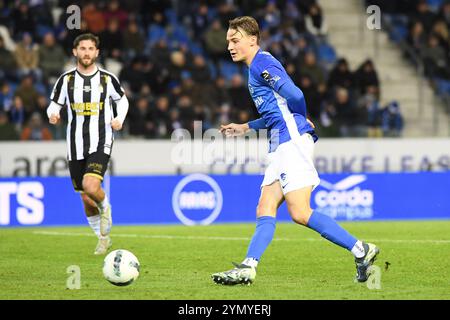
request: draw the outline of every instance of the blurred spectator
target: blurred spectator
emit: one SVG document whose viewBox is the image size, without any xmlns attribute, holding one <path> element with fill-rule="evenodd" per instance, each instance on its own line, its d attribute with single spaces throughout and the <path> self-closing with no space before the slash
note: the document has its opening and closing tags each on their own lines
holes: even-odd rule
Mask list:
<svg viewBox="0 0 450 320">
<path fill-rule="evenodd" d="M 178 100 L 176 106 L 177 109 L 179 114 L 179 122 L 181 123 L 182 127 L 186 129 L 193 135 L 194 126 L 193 121 L 195 120 L 195 116 L 193 107 L 192 102 L 190 97 L 186 95 L 181 95 Z"/>
<path fill-rule="evenodd" d="M 321 68 L 317 62 L 316 55 L 312 51 L 308 51 L 305 55 L 303 64 L 298 68 L 302 75 L 306 75 L 310 77 L 310 78 L 317 87 L 320 93 L 326 90 L 324 70 Z"/>
<path fill-rule="evenodd" d="M 212 60 L 217 70 L 219 70 L 219 59 L 225 59 L 229 58 L 229 54 L 227 51 L 227 46 L 226 35 L 227 31 L 223 28 L 219 20 L 215 19 L 205 34 L 205 47 L 208 54 Z"/>
<path fill-rule="evenodd" d="M 194 39 L 198 41 L 202 39 L 204 33 L 209 26 L 210 25 L 209 16 L 209 9 L 208 5 L 204 3 L 200 3 L 194 13 L 191 17 L 193 31 L 193 35 Z"/>
<path fill-rule="evenodd" d="M 231 85 L 228 91 L 229 97 L 230 95 L 231 105 L 232 111 L 237 113 L 241 110 L 251 111 L 256 117 L 256 109 L 251 98 L 247 88 L 244 83 L 243 77 L 239 74 L 234 74 L 231 80 Z"/>
<path fill-rule="evenodd" d="M 10 120 L 10 121 L 14 126 L 17 132 L 21 132 L 24 124 L 26 120 L 26 114 L 23 102 L 20 96 L 15 96 L 13 100 L 13 103 L 11 108 L 8 113 Z"/>
<path fill-rule="evenodd" d="M 422 48 L 420 53 L 425 65 L 425 72 L 427 76 L 438 76 L 438 77 L 450 79 L 450 73 L 447 69 L 447 57 L 444 49 L 439 46 L 439 39 L 432 33 L 428 38 L 428 42 L 426 47 Z"/>
<path fill-rule="evenodd" d="M 403 118 L 401 114 L 399 105 L 397 101 L 393 101 L 387 105 L 382 112 L 382 126 L 383 132 L 385 136 L 393 137 L 397 137 L 401 136 L 401 134 L 403 127 Z"/>
<path fill-rule="evenodd" d="M 311 48 L 308 43 L 307 39 L 303 36 L 300 35 L 293 45 L 293 47 L 289 51 L 291 55 L 292 59 L 296 66 L 297 67 L 301 66 L 304 60 L 306 52 L 312 51 L 311 50 Z"/>
<path fill-rule="evenodd" d="M 449 29 L 450 27 L 450 2 L 448 1 L 444 1 L 439 11 L 439 16 L 438 14 L 439 19 L 442 19 L 446 24 Z"/>
<path fill-rule="evenodd" d="M 155 132 L 156 130 L 149 104 L 149 101 L 145 98 L 141 97 L 137 99 L 137 100 L 134 108 L 130 109 L 128 116 L 129 128 L 129 134 L 134 137 L 151 138 L 155 136 Z"/>
<path fill-rule="evenodd" d="M 181 75 L 183 71 L 188 71 L 189 67 L 187 63 L 185 54 L 181 51 L 175 51 L 171 53 L 170 58 L 171 64 L 169 68 L 170 79 L 179 83 L 181 82 Z"/>
<path fill-rule="evenodd" d="M 161 12 L 155 12 L 153 15 L 151 24 L 149 25 L 147 35 L 148 33 L 148 39 L 149 45 L 153 46 L 153 45 L 161 40 L 162 40 L 167 38 L 165 27 L 166 22 L 164 16 Z"/>
<path fill-rule="evenodd" d="M 15 56 L 18 69 L 20 75 L 29 74 L 27 73 L 33 72 L 34 75 L 39 77 L 39 69 L 38 71 L 39 60 L 38 45 L 34 43 L 32 38 L 29 33 L 24 33 L 22 37 L 22 41 L 16 45 Z"/>
<path fill-rule="evenodd" d="M 10 123 L 6 112 L 2 110 L 0 110 L 0 141 L 9 140 L 19 140 L 19 136 L 13 124 Z"/>
<path fill-rule="evenodd" d="M 359 115 L 360 119 L 357 123 L 366 124 L 368 127 L 367 136 L 373 138 L 378 137 L 382 137 L 383 134 L 381 128 L 381 113 L 382 111 L 380 107 L 379 101 L 377 97 L 377 88 L 373 86 L 369 86 L 366 93 L 360 98 L 359 105 Z"/>
<path fill-rule="evenodd" d="M 224 26 L 228 27 L 228 22 L 237 16 L 238 14 L 236 7 L 232 3 L 227 1 L 222 1 L 217 7 L 217 14 L 219 19 L 220 19 L 222 26 Z"/>
<path fill-rule="evenodd" d="M 193 80 L 201 85 L 204 84 L 208 84 L 211 79 L 211 76 L 210 71 L 203 56 L 199 55 L 195 55 L 194 57 L 192 69 L 192 76 Z"/>
<path fill-rule="evenodd" d="M 17 79 L 16 74 L 16 68 L 17 68 L 15 59 L 11 51 L 7 50 L 5 47 L 4 41 L 2 37 L 0 35 L 0 80 L 4 79 L 11 80 L 13 81 Z"/>
<path fill-rule="evenodd" d="M 123 67 L 120 74 L 120 78 L 124 85 L 128 85 L 133 94 L 135 94 L 139 92 L 142 85 L 146 80 L 145 74 L 143 70 L 143 59 L 136 57 L 131 61 L 130 66 Z"/>
<path fill-rule="evenodd" d="M 410 28 L 407 38 L 407 41 L 410 46 L 417 52 L 415 53 L 419 53 L 421 49 L 422 49 L 426 42 L 426 36 L 425 31 L 421 22 L 414 22 Z"/>
<path fill-rule="evenodd" d="M 279 26 L 281 21 L 281 13 L 277 5 L 276 1 L 272 0 L 269 0 L 267 3 L 265 8 L 263 12 L 263 15 L 260 27 L 262 28 L 260 29 L 266 29 L 272 30 Z"/>
<path fill-rule="evenodd" d="M 118 0 L 112 0 L 108 2 L 106 11 L 104 13 L 104 17 L 106 25 L 109 25 L 112 20 L 114 20 L 118 21 L 118 26 L 121 31 L 123 31 L 127 28 L 128 14 L 127 12 L 120 7 L 120 4 Z"/>
<path fill-rule="evenodd" d="M 446 24 L 445 21 L 440 19 L 433 25 L 432 32 L 438 39 L 439 40 L 439 44 L 445 51 L 450 53 L 450 40 L 449 29 Z"/>
<path fill-rule="evenodd" d="M 35 88 L 33 82 L 33 75 L 26 75 L 22 80 L 19 86 L 15 91 L 14 96 L 20 97 L 24 105 L 25 111 L 28 116 L 33 112 L 37 105 L 37 102 L 39 95 L 38 91 Z"/>
<path fill-rule="evenodd" d="M 313 122 L 317 121 L 320 117 L 320 114 L 323 102 L 323 95 L 319 93 L 317 87 L 308 75 L 301 76 L 298 84 L 302 91 L 304 95 L 307 106 L 308 116 Z"/>
<path fill-rule="evenodd" d="M 13 23 L 14 38 L 18 38 L 22 33 L 34 33 L 36 30 L 36 24 L 35 17 L 31 11 L 29 6 L 28 1 L 17 1 L 17 6 L 13 11 L 11 16 Z"/>
<path fill-rule="evenodd" d="M 52 140 L 52 136 L 49 130 L 44 123 L 41 114 L 37 112 L 32 114 L 28 122 L 27 126 L 25 126 L 22 132 L 21 136 L 21 140 L 30 140 L 37 141 L 48 140 Z"/>
<path fill-rule="evenodd" d="M 14 94 L 8 82 L 5 82 L 1 83 L 0 81 L 0 111 L 8 111 L 11 109 L 13 102 Z"/>
<path fill-rule="evenodd" d="M 325 114 L 322 115 L 322 124 L 326 127 L 332 127 L 334 129 L 339 128 L 340 135 L 344 137 L 363 136 L 367 134 L 364 130 L 365 122 L 360 120 L 365 117 L 361 114 L 364 110 L 356 107 L 350 98 L 348 90 L 344 88 L 338 88 L 332 101 L 327 106 L 325 110 Z"/>
<path fill-rule="evenodd" d="M 211 100 L 215 107 L 213 110 L 213 116 L 216 121 L 217 125 L 230 122 L 226 120 L 231 118 L 230 114 L 230 109 L 231 99 L 227 90 L 226 85 L 225 79 L 220 76 L 215 79 L 214 85 L 211 89 L 210 94 Z"/>
<path fill-rule="evenodd" d="M 326 36 L 328 31 L 328 27 L 325 21 L 323 16 L 321 7 L 316 3 L 314 3 L 309 7 L 309 11 L 307 16 L 305 18 L 305 22 L 307 30 L 312 34 L 320 39 Z"/>
<path fill-rule="evenodd" d="M 145 39 L 139 28 L 137 23 L 134 21 L 130 21 L 126 30 L 123 34 L 123 43 L 124 49 L 127 53 L 129 57 L 133 58 L 137 55 L 142 53 L 145 47 Z"/>
<path fill-rule="evenodd" d="M 412 16 L 412 20 L 421 22 L 421 23 L 427 33 L 432 30 L 431 29 L 436 19 L 436 14 L 431 11 L 426 0 L 419 0 L 416 6 L 416 13 Z"/>
<path fill-rule="evenodd" d="M 107 25 L 107 29 L 100 34 L 100 44 L 102 51 L 103 57 L 107 57 L 115 59 L 120 60 L 122 52 L 123 46 L 124 48 L 123 41 L 123 37 L 122 33 L 119 28 L 119 22 L 115 19 L 111 19 Z"/>
<path fill-rule="evenodd" d="M 55 83 L 57 78 L 60 75 L 66 60 L 66 56 L 62 48 L 56 42 L 54 37 L 52 33 L 48 33 L 44 35 L 43 42 L 38 51 L 39 55 L 39 66 L 42 72 L 43 80 L 47 83 Z"/>
<path fill-rule="evenodd" d="M 95 34 L 99 34 L 105 30 L 106 24 L 105 18 L 103 13 L 99 10 L 98 10 L 94 1 L 89 1 L 83 6 L 82 11 L 82 20 L 86 22 L 89 31 Z"/>
<path fill-rule="evenodd" d="M 158 119 L 156 126 L 156 134 L 158 138 L 169 138 L 169 134 L 171 130 L 171 124 L 169 110 L 169 100 L 167 96 L 159 96 L 156 101 L 156 108 L 154 114 L 155 119 Z"/>
<path fill-rule="evenodd" d="M 353 73 L 350 71 L 348 63 L 345 58 L 340 58 L 336 63 L 334 67 L 331 71 L 329 75 L 328 82 L 328 89 L 332 89 L 336 87 L 341 87 L 345 88 L 349 90 L 353 85 Z"/>
<path fill-rule="evenodd" d="M 359 87 L 360 93 L 365 94 L 367 91 L 367 87 L 371 86 L 375 87 L 377 92 L 377 99 L 380 93 L 379 90 L 379 84 L 378 75 L 376 71 L 373 63 L 371 59 L 368 59 L 362 63 L 355 73 L 355 81 Z"/>
</svg>

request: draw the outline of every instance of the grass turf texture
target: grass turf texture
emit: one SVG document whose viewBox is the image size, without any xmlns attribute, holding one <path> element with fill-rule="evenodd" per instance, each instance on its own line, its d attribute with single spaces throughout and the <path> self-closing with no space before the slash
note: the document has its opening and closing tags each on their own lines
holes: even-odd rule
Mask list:
<svg viewBox="0 0 450 320">
<path fill-rule="evenodd" d="M 53 228 L 28 228 L 0 229 L 0 299 L 168 299 L 173 300 L 196 299 L 296 299 L 450 299 L 450 221 L 406 222 L 362 222 L 340 223 L 350 232 L 359 238 L 376 243 L 382 250 L 375 265 L 381 267 L 381 290 L 369 290 L 365 284 L 354 283 L 355 268 L 352 254 L 330 243 L 311 230 L 291 223 L 279 223 L 273 241 L 264 255 L 254 284 L 250 286 L 222 286 L 214 284 L 210 277 L 210 273 L 231 269 L 231 261 L 240 262 L 245 255 L 247 247 L 254 230 L 254 224 L 234 224 L 190 227 L 182 226 L 114 226 L 112 231 L 113 249 L 128 249 L 137 256 L 141 264 L 141 274 L 137 281 L 128 287 L 116 287 L 107 282 L 102 275 L 103 256 L 93 256 L 96 240 L 89 227 Z M 81 290 L 66 290 L 67 275 L 66 270 L 69 265 L 78 265 L 81 270 Z M 391 263 L 385 271 L 386 262 Z"/>
</svg>

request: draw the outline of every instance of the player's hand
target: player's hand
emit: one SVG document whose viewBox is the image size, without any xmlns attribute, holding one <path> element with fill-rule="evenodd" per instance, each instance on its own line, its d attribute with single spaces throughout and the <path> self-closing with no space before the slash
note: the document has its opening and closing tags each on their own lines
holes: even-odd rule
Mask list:
<svg viewBox="0 0 450 320">
<path fill-rule="evenodd" d="M 307 118 L 308 119 L 306 119 L 309 124 L 310 124 L 313 129 L 315 129 L 315 125 L 314 124 L 311 120 Z"/>
<path fill-rule="evenodd" d="M 121 121 L 117 118 L 115 118 L 111 120 L 111 126 L 113 130 L 117 131 L 122 129 L 122 125 Z"/>
<path fill-rule="evenodd" d="M 249 130 L 248 124 L 240 124 L 230 123 L 232 124 L 225 125 L 221 125 L 220 130 L 220 132 L 224 133 L 226 137 L 236 136 L 240 136 L 244 134 Z"/>
<path fill-rule="evenodd" d="M 56 113 L 52 114 L 51 115 L 49 119 L 49 123 L 54 125 L 58 123 L 60 119 L 60 115 L 58 114 L 54 114 Z"/>
</svg>

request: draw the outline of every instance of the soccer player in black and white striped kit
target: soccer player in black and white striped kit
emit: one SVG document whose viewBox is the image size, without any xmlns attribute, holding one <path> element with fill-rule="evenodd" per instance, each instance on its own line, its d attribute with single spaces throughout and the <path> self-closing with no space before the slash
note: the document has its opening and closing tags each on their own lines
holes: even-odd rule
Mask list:
<svg viewBox="0 0 450 320">
<path fill-rule="evenodd" d="M 74 189 L 81 193 L 81 197 L 89 224 L 99 239 L 94 254 L 99 255 L 105 254 L 112 244 L 110 233 L 112 224 L 111 211 L 111 206 L 101 184 L 108 165 L 114 139 L 113 132 L 121 129 L 127 113 L 129 104 L 117 77 L 103 69 L 98 68 L 95 62 L 99 54 L 99 37 L 89 33 L 78 36 L 74 41 L 73 54 L 77 60 L 77 66 L 61 75 L 55 85 L 50 98 L 51 102 L 47 110 L 50 124 L 57 124 L 60 119 L 60 111 L 62 107 L 67 107 L 68 116 L 67 135 L 66 133 L 69 169 Z M 113 110 L 112 101 L 117 105 L 116 111 Z"/>
</svg>

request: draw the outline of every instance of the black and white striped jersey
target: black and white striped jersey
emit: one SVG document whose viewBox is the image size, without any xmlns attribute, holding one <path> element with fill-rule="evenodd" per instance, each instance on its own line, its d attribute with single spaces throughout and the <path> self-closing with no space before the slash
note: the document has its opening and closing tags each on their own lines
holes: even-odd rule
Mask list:
<svg viewBox="0 0 450 320">
<path fill-rule="evenodd" d="M 67 134 L 66 132 L 68 160 L 80 160 L 86 158 L 89 154 L 100 151 L 110 155 L 114 138 L 111 124 L 114 114 L 112 105 L 114 101 L 120 100 L 124 94 L 124 90 L 120 85 L 119 80 L 111 73 L 99 68 L 94 74 L 86 76 L 82 74 L 75 67 L 59 77 L 55 85 L 50 100 L 62 107 L 66 106 L 68 115 Z"/>
</svg>

